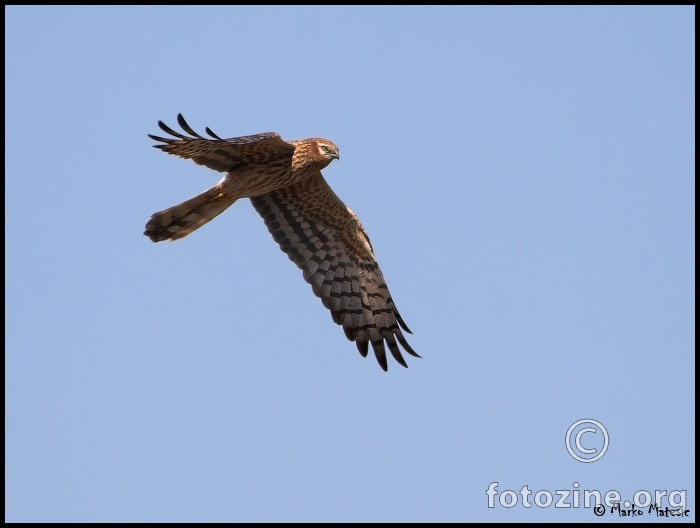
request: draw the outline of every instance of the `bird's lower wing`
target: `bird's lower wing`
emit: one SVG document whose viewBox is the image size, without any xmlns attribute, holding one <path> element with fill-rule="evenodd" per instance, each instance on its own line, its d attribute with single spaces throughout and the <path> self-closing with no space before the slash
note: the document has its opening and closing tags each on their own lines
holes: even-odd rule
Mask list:
<svg viewBox="0 0 700 528">
<path fill-rule="evenodd" d="M 387 371 L 385 344 L 397 362 L 406 367 L 406 363 L 401 354 L 398 343 L 412 356 L 419 357 L 406 342 L 401 329 L 410 332 L 396 309 L 366 234 L 356 215 L 344 205 L 327 184 L 319 171 L 316 176 L 289 187 L 251 198 L 254 207 L 263 218 L 271 234 L 280 247 L 303 272 L 304 279 L 311 284 L 314 293 L 331 312 L 334 322 L 342 326 L 348 339 L 355 341 L 361 356 L 366 356 L 370 343 L 381 367 Z"/>
</svg>

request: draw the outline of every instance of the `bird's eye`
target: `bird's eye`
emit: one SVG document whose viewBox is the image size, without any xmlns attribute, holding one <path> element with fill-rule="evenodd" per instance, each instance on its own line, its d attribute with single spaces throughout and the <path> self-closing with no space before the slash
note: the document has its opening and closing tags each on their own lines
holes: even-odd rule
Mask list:
<svg viewBox="0 0 700 528">
<path fill-rule="evenodd" d="M 329 152 L 330 150 L 330 148 L 326 145 L 322 145 L 322 148 L 325 152 Z"/>
</svg>

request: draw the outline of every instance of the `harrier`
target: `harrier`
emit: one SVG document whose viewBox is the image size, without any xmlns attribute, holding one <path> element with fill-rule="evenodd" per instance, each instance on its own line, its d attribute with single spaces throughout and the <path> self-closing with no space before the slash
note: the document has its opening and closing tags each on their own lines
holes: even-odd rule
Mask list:
<svg viewBox="0 0 700 528">
<path fill-rule="evenodd" d="M 318 138 L 284 141 L 279 134 L 271 132 L 226 139 L 221 138 L 206 127 L 207 138 L 196 134 L 179 113 L 177 120 L 180 126 L 189 136 L 176 132 L 159 120 L 159 127 L 173 138 L 148 136 L 159 143 L 155 148 L 226 174 L 220 182 L 200 195 L 152 215 L 143 233 L 154 242 L 183 238 L 220 214 L 240 198 L 249 198 L 283 252 L 303 271 L 303 277 L 312 287 L 314 293 L 330 311 L 334 322 L 342 326 L 348 339 L 355 342 L 361 355 L 366 358 L 370 342 L 381 369 L 387 370 L 385 343 L 396 362 L 407 368 L 398 344 L 413 357 L 419 357 L 408 344 L 401 329 L 411 333 L 399 314 L 391 297 L 367 235 L 357 216 L 336 196 L 321 174 L 321 170 L 340 157 L 337 146 L 329 140 Z"/>
</svg>

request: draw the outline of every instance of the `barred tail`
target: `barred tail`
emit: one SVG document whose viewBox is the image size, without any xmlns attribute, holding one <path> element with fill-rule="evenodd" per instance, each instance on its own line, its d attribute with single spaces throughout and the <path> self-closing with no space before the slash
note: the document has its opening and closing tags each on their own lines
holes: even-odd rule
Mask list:
<svg viewBox="0 0 700 528">
<path fill-rule="evenodd" d="M 219 184 L 209 190 L 179 204 L 159 212 L 154 213 L 146 225 L 144 235 L 148 236 L 153 242 L 168 240 L 173 241 L 184 237 L 216 217 L 233 204 L 235 200 L 222 194 Z"/>
</svg>

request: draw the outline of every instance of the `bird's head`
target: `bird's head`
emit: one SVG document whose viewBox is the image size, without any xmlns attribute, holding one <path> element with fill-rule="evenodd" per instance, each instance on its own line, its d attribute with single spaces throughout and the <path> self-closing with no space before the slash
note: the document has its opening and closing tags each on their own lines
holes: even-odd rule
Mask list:
<svg viewBox="0 0 700 528">
<path fill-rule="evenodd" d="M 329 163 L 333 160 L 339 160 L 339 151 L 337 146 L 332 142 L 326 139 L 318 138 L 316 141 L 316 145 L 320 156 Z"/>
<path fill-rule="evenodd" d="M 332 142 L 323 138 L 308 138 L 303 140 L 289 141 L 289 143 L 295 146 L 294 158 L 293 165 L 299 168 L 304 167 L 313 168 L 316 170 L 320 170 L 326 167 L 335 159 L 339 159 L 338 147 Z"/>
</svg>

